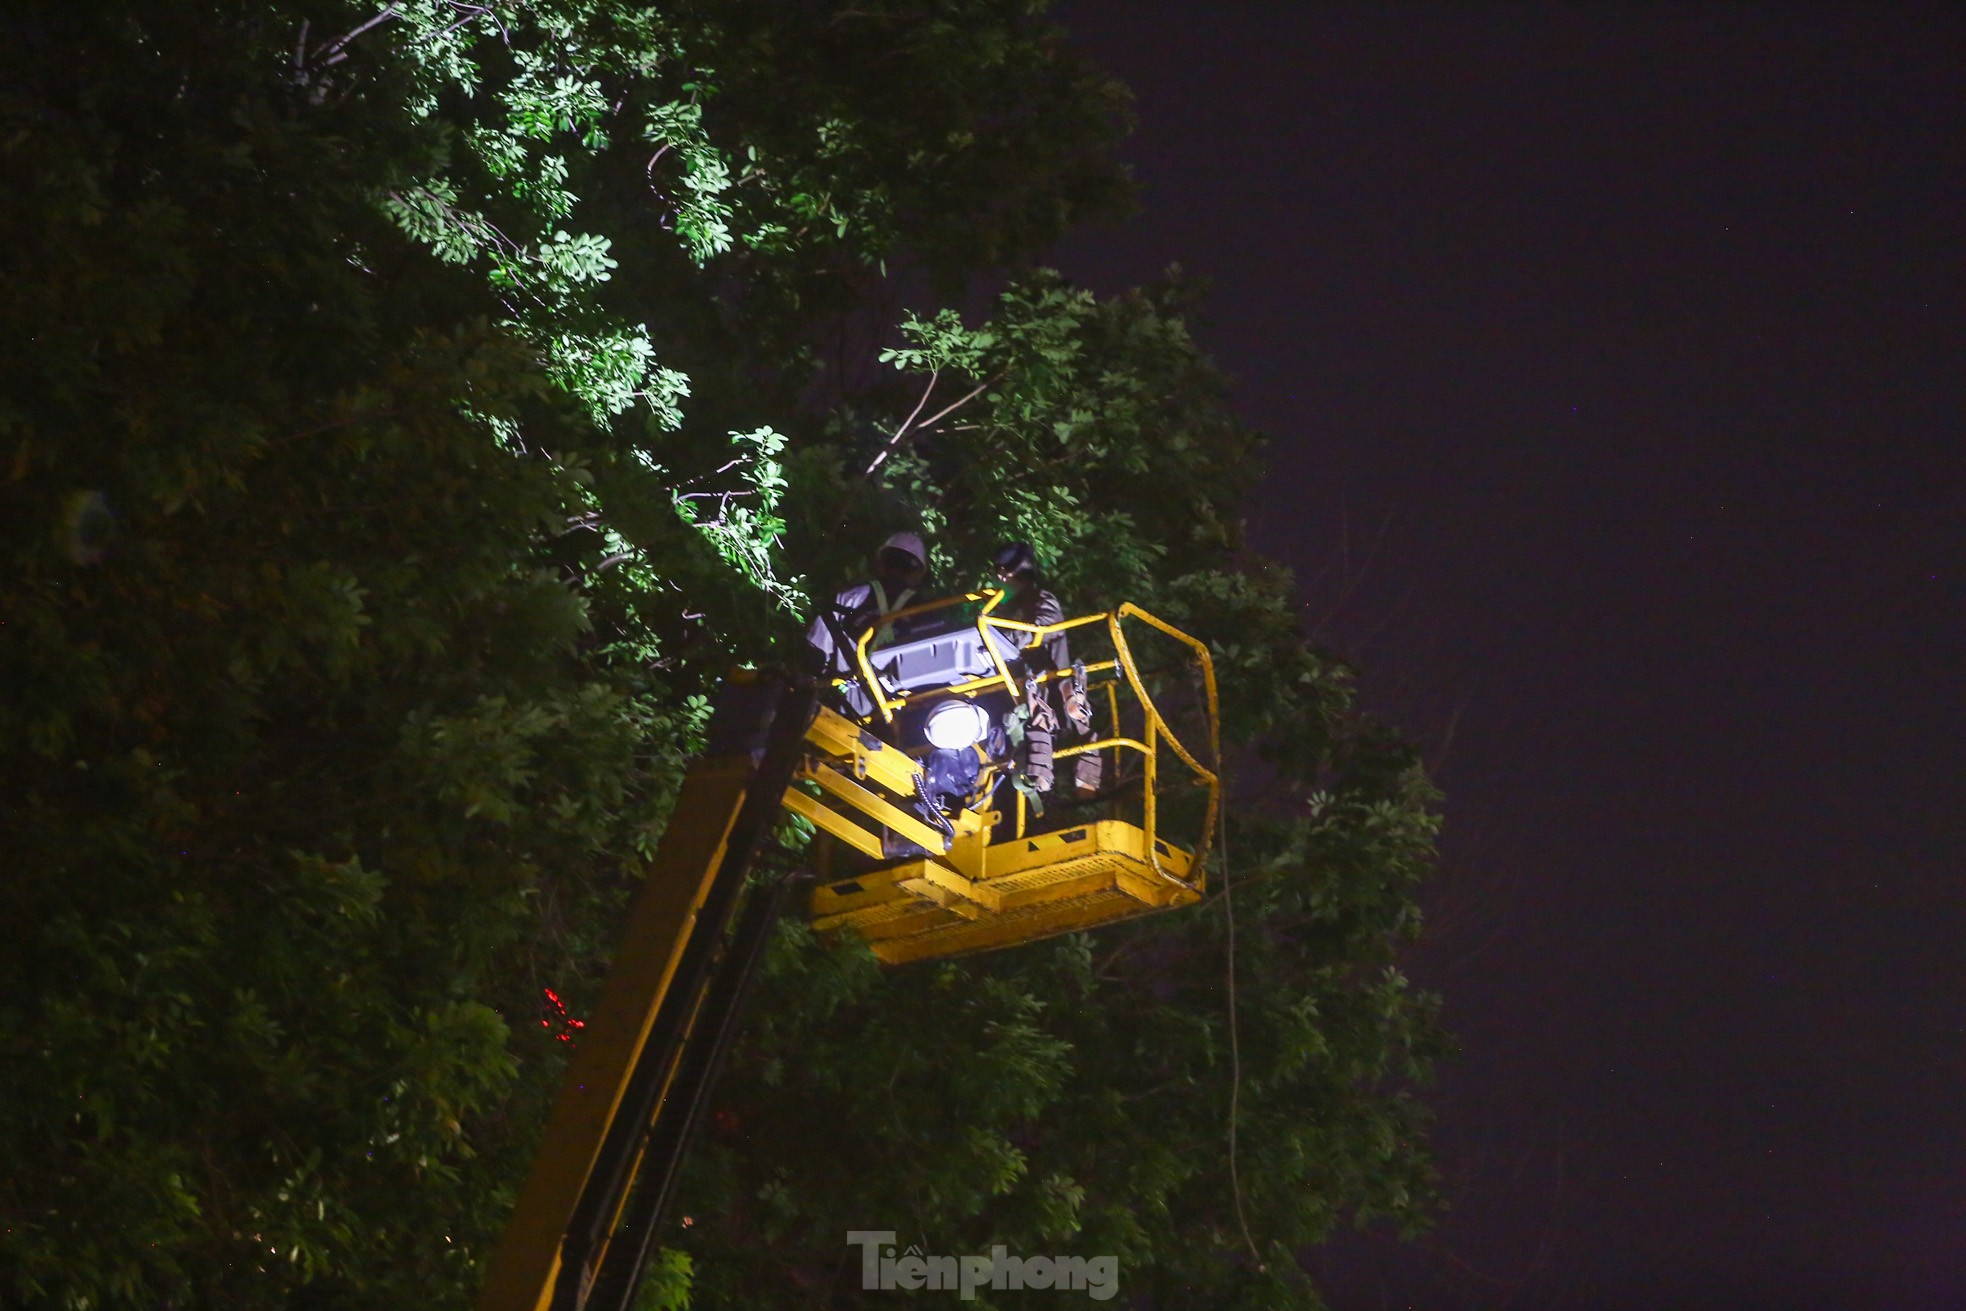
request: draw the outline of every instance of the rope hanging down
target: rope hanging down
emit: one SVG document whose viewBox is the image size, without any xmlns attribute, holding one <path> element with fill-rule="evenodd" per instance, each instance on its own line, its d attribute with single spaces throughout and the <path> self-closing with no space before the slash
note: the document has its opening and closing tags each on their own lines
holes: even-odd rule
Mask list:
<svg viewBox="0 0 1966 1311">
<path fill-rule="evenodd" d="M 1232 1085 L 1227 1131 L 1229 1164 L 1235 1210 L 1242 1237 L 1260 1273 L 1268 1270 L 1249 1230 L 1239 1175 L 1238 1128 L 1241 1075 L 1236 970 L 1236 931 L 1227 834 L 1227 805 L 1223 806 L 1220 821 L 1220 843 L 1222 871 L 1222 893 L 1226 922 L 1226 975 L 1232 1071 Z"/>
</svg>

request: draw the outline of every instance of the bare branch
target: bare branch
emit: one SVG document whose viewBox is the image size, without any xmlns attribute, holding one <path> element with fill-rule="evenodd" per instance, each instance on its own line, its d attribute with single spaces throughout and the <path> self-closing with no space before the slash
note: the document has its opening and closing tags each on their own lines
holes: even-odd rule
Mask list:
<svg viewBox="0 0 1966 1311">
<path fill-rule="evenodd" d="M 931 426 L 981 394 L 989 387 L 1001 379 L 1004 375 L 1000 373 L 980 383 L 967 394 L 922 422 L 921 427 Z"/>
<path fill-rule="evenodd" d="M 871 475 L 890 455 L 897 444 L 909 430 L 916 417 L 921 413 L 939 380 L 939 368 L 932 369 L 927 385 L 910 414 L 905 418 L 873 461 L 863 473 L 863 478 Z"/>
<path fill-rule="evenodd" d="M 863 473 L 863 478 L 870 476 L 892 455 L 924 407 L 939 375 L 938 371 L 931 374 L 930 384 L 913 411 L 893 435 Z M 980 395 L 1004 376 L 1001 372 L 981 382 L 966 394 L 920 423 L 919 428 L 928 428 Z"/>
<path fill-rule="evenodd" d="M 651 157 L 646 165 L 645 172 L 649 180 L 651 188 L 654 189 L 653 171 L 656 165 L 673 147 L 673 142 L 665 142 Z"/>
<path fill-rule="evenodd" d="M 510 34 L 489 6 L 478 6 L 454 3 L 453 8 L 465 13 L 465 17 L 425 38 L 425 40 L 437 40 L 458 30 L 480 17 L 490 15 L 499 26 L 504 36 L 505 44 L 510 45 Z"/>
<path fill-rule="evenodd" d="M 683 486 L 691 486 L 702 481 L 707 478 L 722 474 L 737 468 L 745 462 L 745 457 L 740 456 L 729 461 L 708 473 L 684 480 L 678 485 Z"/>
<path fill-rule="evenodd" d="M 362 35 L 385 22 L 390 21 L 398 16 L 396 0 L 391 0 L 380 12 L 342 36 L 324 45 L 314 53 L 316 61 L 323 64 L 338 62 L 347 46 Z"/>
</svg>

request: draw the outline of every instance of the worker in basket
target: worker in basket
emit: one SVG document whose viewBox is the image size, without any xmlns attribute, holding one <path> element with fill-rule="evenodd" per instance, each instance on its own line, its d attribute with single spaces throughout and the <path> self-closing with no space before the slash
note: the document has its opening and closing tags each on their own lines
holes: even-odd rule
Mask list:
<svg viewBox="0 0 1966 1311">
<path fill-rule="evenodd" d="M 1045 795 L 1054 793 L 1056 781 L 1054 763 L 1055 737 L 1065 724 L 1079 737 L 1091 736 L 1092 720 L 1084 667 L 1072 663 L 1066 633 L 1052 633 L 1033 645 L 1025 646 L 1011 672 L 1021 685 L 1015 692 L 1009 727 L 1018 755 L 1017 785 L 1039 814 L 1043 814 Z M 995 616 L 1044 627 L 1064 621 L 1064 611 L 1056 596 L 1046 586 L 1035 552 L 1028 543 L 1012 542 L 999 546 L 992 556 L 993 571 L 1006 596 L 994 611 Z M 1100 785 L 1100 760 L 1098 752 L 1087 752 L 1072 758 L 1071 797 L 1095 795 Z M 1059 671 L 1070 671 L 1064 679 L 1047 681 L 1046 676 Z"/>
<path fill-rule="evenodd" d="M 806 638 L 817 654 L 821 670 L 836 677 L 851 672 L 853 644 L 869 624 L 912 605 L 918 605 L 931 598 L 927 550 L 919 534 L 901 530 L 890 535 L 875 554 L 871 579 L 839 590 L 830 605 L 813 620 Z M 880 623 L 869 646 L 875 650 L 907 637 L 907 620 Z"/>
</svg>

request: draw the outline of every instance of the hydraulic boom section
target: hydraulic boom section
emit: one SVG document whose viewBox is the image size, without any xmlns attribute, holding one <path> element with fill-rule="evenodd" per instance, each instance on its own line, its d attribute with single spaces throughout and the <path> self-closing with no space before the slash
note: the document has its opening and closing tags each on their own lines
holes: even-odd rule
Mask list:
<svg viewBox="0 0 1966 1311">
<path fill-rule="evenodd" d="M 482 1311 L 625 1311 L 632 1301 L 680 1159 L 734 1025 L 743 990 L 783 893 L 782 887 L 756 890 L 735 935 L 729 930 L 758 849 L 782 813 L 781 797 L 803 753 L 805 732 L 815 710 L 814 693 L 770 682 L 732 682 L 718 698 L 706 752 L 690 768 L 642 889 L 631 906 L 622 946 L 567 1072 L 532 1166 L 478 1300 Z"/>
</svg>

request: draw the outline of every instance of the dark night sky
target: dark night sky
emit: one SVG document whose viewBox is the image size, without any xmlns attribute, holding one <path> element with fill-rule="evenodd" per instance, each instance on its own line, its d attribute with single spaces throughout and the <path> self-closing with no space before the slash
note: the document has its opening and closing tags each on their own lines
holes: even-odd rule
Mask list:
<svg viewBox="0 0 1966 1311">
<path fill-rule="evenodd" d="M 1259 544 L 1300 570 L 1309 617 L 1328 641 L 1366 666 L 1368 701 L 1427 743 L 1448 796 L 1447 858 L 1414 972 L 1442 991 L 1465 1052 L 1443 1079 L 1439 1147 L 1454 1210 L 1426 1245 L 1353 1242 L 1322 1258 L 1340 1308 L 1966 1308 L 1966 620 L 1966 22 L 1953 10 L 1779 6 L 1547 9 L 1076 1 L 1063 14 L 1086 50 L 1135 88 L 1141 128 L 1127 151 L 1145 187 L 1145 215 L 1124 229 L 1077 238 L 1057 256 L 1068 273 L 1105 291 L 1143 280 L 1173 259 L 1214 281 L 1207 343 L 1238 379 L 1241 412 L 1275 439 Z"/>
</svg>

